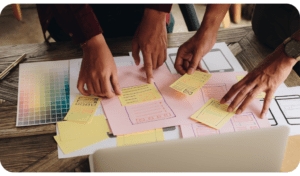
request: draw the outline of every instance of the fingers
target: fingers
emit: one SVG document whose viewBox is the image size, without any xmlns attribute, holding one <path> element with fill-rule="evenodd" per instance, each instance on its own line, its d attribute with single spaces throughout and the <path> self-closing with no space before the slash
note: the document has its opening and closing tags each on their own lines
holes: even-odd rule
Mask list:
<svg viewBox="0 0 300 176">
<path fill-rule="evenodd" d="M 81 94 L 87 96 L 91 95 L 89 92 L 84 89 L 84 86 L 85 82 L 80 79 L 79 79 L 77 84 L 77 88 Z"/>
<path fill-rule="evenodd" d="M 100 79 L 101 87 L 101 91 L 102 95 L 108 97 L 106 98 L 111 98 L 115 96 L 115 95 L 112 91 L 111 83 L 110 81 L 110 77 L 108 76 L 104 76 Z"/>
<path fill-rule="evenodd" d="M 203 72 L 208 73 L 208 71 L 204 69 L 203 68 L 200 61 L 199 60 L 198 69 Z"/>
<path fill-rule="evenodd" d="M 189 74 L 193 74 L 194 72 L 197 68 L 201 59 L 203 58 L 203 56 L 202 52 L 198 51 L 197 50 L 194 54 L 194 56 L 191 61 L 189 65 L 189 68 L 187 72 Z"/>
<path fill-rule="evenodd" d="M 143 52 L 144 62 L 144 67 L 146 72 L 147 80 L 148 83 L 152 83 L 154 82 L 153 77 L 152 68 L 153 68 L 152 66 L 151 53 L 146 53 L 142 51 Z"/>
<path fill-rule="evenodd" d="M 121 95 L 122 94 L 121 89 L 119 85 L 117 74 L 112 74 L 111 79 L 111 81 L 114 91 L 117 95 Z"/>
<path fill-rule="evenodd" d="M 153 53 L 151 54 L 152 58 L 152 68 L 155 69 L 157 68 L 158 58 L 158 54 L 157 53 Z"/>
<path fill-rule="evenodd" d="M 94 87 L 93 86 L 92 82 L 89 81 L 85 84 L 87 84 L 87 89 L 89 90 L 86 90 L 90 93 L 89 94 L 95 95 Z"/>
<path fill-rule="evenodd" d="M 166 50 L 166 48 L 164 51 L 159 54 L 157 63 L 157 67 L 155 68 L 159 68 L 162 64 L 163 66 L 163 64 L 165 61 L 167 57 Z"/>
<path fill-rule="evenodd" d="M 265 95 L 264 101 L 263 108 L 260 115 L 260 119 L 261 117 L 262 119 L 266 117 L 267 114 L 271 103 L 272 97 L 274 93 L 275 92 L 270 90 L 266 92 L 266 97 Z"/>
<path fill-rule="evenodd" d="M 95 96 L 102 96 L 101 88 L 99 79 L 93 79 L 93 85 L 95 93 Z"/>
<path fill-rule="evenodd" d="M 190 65 L 189 61 L 185 60 L 183 62 L 183 67 L 185 70 L 186 72 L 189 68 L 189 64 Z"/>
<path fill-rule="evenodd" d="M 247 107 L 257 96 L 261 91 L 262 93 L 262 89 L 259 87 L 257 87 L 255 88 L 247 94 L 247 96 L 240 106 L 239 107 L 237 111 L 236 110 L 236 114 L 241 114 Z"/>
<path fill-rule="evenodd" d="M 136 65 L 139 65 L 140 63 L 140 58 L 139 54 L 140 48 L 138 42 L 135 40 L 133 40 L 132 43 L 132 55 L 134 59 Z"/>
<path fill-rule="evenodd" d="M 177 72 L 182 75 L 186 73 L 185 68 L 184 70 L 184 66 L 183 63 L 184 65 L 184 60 L 181 56 L 183 51 L 182 50 L 180 47 L 179 50 L 178 50 L 174 66 Z"/>
<path fill-rule="evenodd" d="M 229 100 L 238 92 L 245 86 L 244 84 L 246 79 L 245 78 L 247 77 L 244 78 L 240 81 L 232 86 L 228 92 L 224 95 L 220 102 L 222 104 L 226 103 Z"/>
<path fill-rule="evenodd" d="M 228 112 L 232 112 L 238 105 L 255 86 L 255 84 L 252 84 L 244 86 L 244 88 L 240 89 L 239 93 L 237 95 L 234 99 L 229 106 L 227 110 Z"/>
</svg>

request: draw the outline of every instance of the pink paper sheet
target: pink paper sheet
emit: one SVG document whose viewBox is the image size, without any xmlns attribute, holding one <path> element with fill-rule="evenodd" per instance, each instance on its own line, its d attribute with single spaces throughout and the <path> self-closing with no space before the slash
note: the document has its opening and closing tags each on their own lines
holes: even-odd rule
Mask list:
<svg viewBox="0 0 300 176">
<path fill-rule="evenodd" d="M 169 87 L 176 79 L 170 73 L 165 64 L 159 68 L 153 71 L 155 85 L 162 96 L 162 99 L 144 103 L 126 106 L 122 106 L 117 96 L 111 99 L 104 99 L 101 101 L 104 111 L 114 135 L 121 135 L 144 131 L 154 129 L 190 123 L 194 122 L 189 118 L 194 112 L 194 110 L 189 102 L 186 95 L 180 93 Z M 146 76 L 145 71 L 142 70 L 142 66 L 130 66 L 118 68 L 118 75 L 120 87 L 122 88 L 146 84 Z"/>
<path fill-rule="evenodd" d="M 180 126 L 182 137 L 184 138 L 200 136 L 230 132 L 246 130 L 250 130 L 252 129 L 270 127 L 270 124 L 267 118 L 262 119 L 258 118 L 262 108 L 262 106 L 258 99 L 254 99 L 242 114 L 233 116 L 223 127 L 219 130 L 214 129 L 197 122 L 193 121 L 193 123 L 187 124 L 181 124 Z M 227 72 L 225 73 L 212 73 L 212 77 L 193 97 L 188 97 L 189 102 L 191 103 L 195 111 L 201 108 L 210 98 L 214 98 L 220 101 L 223 96 L 228 92 L 232 85 L 237 82 L 236 75 L 246 75 L 248 72 Z M 231 102 L 230 100 L 228 104 Z"/>
</svg>

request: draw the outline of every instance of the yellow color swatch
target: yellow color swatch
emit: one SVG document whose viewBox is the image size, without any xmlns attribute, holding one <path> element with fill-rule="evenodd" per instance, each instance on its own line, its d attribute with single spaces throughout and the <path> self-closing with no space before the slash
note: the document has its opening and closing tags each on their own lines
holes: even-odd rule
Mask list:
<svg viewBox="0 0 300 176">
<path fill-rule="evenodd" d="M 161 99 L 162 98 L 160 94 L 156 88 L 154 84 L 145 84 L 143 85 L 130 87 L 128 88 L 123 88 L 122 91 L 122 95 L 119 96 L 119 99 L 123 107 L 124 106 L 131 105 L 141 103 L 150 101 L 155 100 Z"/>
<path fill-rule="evenodd" d="M 149 130 L 147 131 L 130 134 L 122 135 L 118 135 L 117 138 L 117 146 L 125 146 L 141 144 L 148 143 L 156 142 L 160 141 L 164 141 L 164 138 L 163 129 L 156 129 L 152 130 Z"/>
<path fill-rule="evenodd" d="M 266 93 L 264 92 L 262 92 L 256 96 L 256 99 L 264 99 L 266 95 Z M 236 77 L 238 81 L 242 80 L 245 76 L 243 75 L 240 75 L 236 76 Z M 274 96 L 271 98 L 276 98 Z"/>
<path fill-rule="evenodd" d="M 198 71 L 195 71 L 194 73 L 190 75 L 186 74 L 181 77 L 170 86 L 172 88 L 178 91 L 187 95 L 192 95 L 198 91 L 210 78 L 212 75 L 210 74 Z"/>
<path fill-rule="evenodd" d="M 102 116 L 94 116 L 89 122 L 85 124 L 81 122 L 67 122 L 69 121 L 62 122 L 58 122 L 59 134 L 60 135 L 54 136 L 54 138 L 64 154 L 67 154 L 86 147 L 106 139 L 108 138 L 107 132 L 110 132 L 107 122 L 104 115 L 100 115 Z"/>
<path fill-rule="evenodd" d="M 209 126 L 216 129 L 220 129 L 235 113 L 236 112 L 227 112 L 228 105 L 226 104 L 219 104 L 221 103 L 217 100 L 213 98 L 211 98 L 206 104 L 190 117 L 193 119 Z"/>
<path fill-rule="evenodd" d="M 93 116 L 97 109 L 99 105 L 101 99 L 98 97 L 93 97 L 77 95 L 77 96 L 72 105 L 68 113 L 64 119 L 64 120 L 73 121 L 82 121 L 86 122 L 90 119 L 89 118 Z"/>
</svg>

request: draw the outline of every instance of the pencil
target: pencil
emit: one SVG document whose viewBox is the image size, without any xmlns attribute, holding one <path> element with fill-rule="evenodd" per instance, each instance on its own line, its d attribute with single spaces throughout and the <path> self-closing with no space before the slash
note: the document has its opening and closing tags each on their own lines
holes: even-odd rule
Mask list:
<svg viewBox="0 0 300 176">
<path fill-rule="evenodd" d="M 20 57 L 10 65 L 2 72 L 0 74 L 0 79 L 3 79 L 9 72 L 12 68 L 13 68 L 25 58 L 26 54 L 24 54 Z"/>
<path fill-rule="evenodd" d="M 22 20 L 22 16 L 21 9 L 19 4 L 12 4 L 13 12 L 13 13 L 17 20 L 21 21 Z"/>
</svg>

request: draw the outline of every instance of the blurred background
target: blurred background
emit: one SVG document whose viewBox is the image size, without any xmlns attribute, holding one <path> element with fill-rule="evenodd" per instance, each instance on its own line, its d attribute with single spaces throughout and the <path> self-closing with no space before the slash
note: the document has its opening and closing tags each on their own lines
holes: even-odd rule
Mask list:
<svg viewBox="0 0 300 176">
<path fill-rule="evenodd" d="M 14 16 L 14 11 L 13 5 L 7 5 L 2 11 L 0 17 L 0 46 L 22 44 L 40 43 L 44 42 L 44 40 L 35 4 L 22 4 L 18 7 L 20 7 L 21 16 L 21 20 L 17 20 L 16 13 Z M 227 22 L 226 20 L 221 23 L 220 28 L 229 28 L 247 26 L 251 26 L 251 18 L 254 6 L 249 4 L 243 4 L 243 5 L 236 6 L 242 11 L 237 14 L 233 14 L 231 10 L 228 15 Z M 183 14 L 178 4 L 174 4 L 171 12 L 174 18 L 175 23 L 174 26 L 173 33 L 187 32 L 189 31 L 186 23 L 184 19 Z M 205 13 L 206 5 L 204 4 L 194 4 L 194 8 L 200 24 Z M 50 38 L 49 42 L 56 42 Z M 45 36 L 49 36 L 48 32 Z"/>
</svg>

